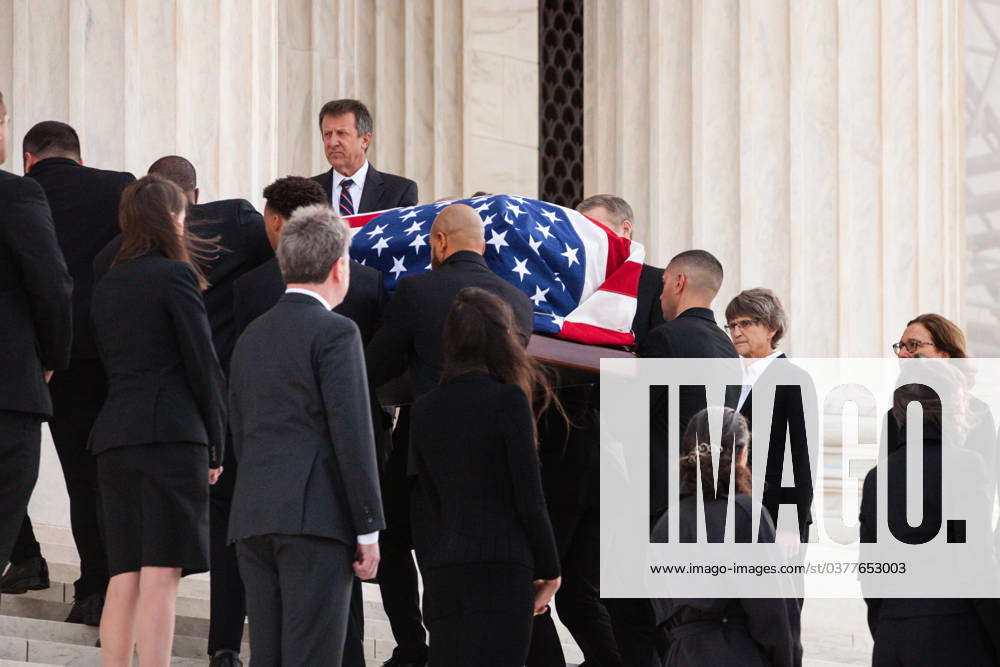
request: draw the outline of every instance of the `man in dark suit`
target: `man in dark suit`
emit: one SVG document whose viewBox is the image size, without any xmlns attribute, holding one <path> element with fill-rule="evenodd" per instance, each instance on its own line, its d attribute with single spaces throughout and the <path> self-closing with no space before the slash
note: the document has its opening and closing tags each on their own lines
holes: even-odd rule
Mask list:
<svg viewBox="0 0 1000 667">
<path fill-rule="evenodd" d="M 643 345 L 649 332 L 664 322 L 661 310 L 660 300 L 663 284 L 663 274 L 664 270 L 644 263 L 641 269 L 638 287 L 636 312 L 632 325 L 632 330 L 635 336 L 636 346 Z M 614 195 L 598 194 L 587 198 L 580 202 L 576 210 L 608 227 L 621 237 L 632 239 L 635 218 L 632 207 L 623 199 Z"/>
<path fill-rule="evenodd" d="M 399 207 L 416 205 L 418 198 L 416 182 L 403 177 L 378 171 L 367 161 L 366 152 L 372 138 L 373 124 L 371 114 L 361 101 L 350 99 L 341 99 L 328 102 L 320 109 L 319 122 L 326 157 L 331 166 L 329 171 L 312 178 L 324 188 L 329 202 L 340 215 L 344 216 Z"/>
<path fill-rule="evenodd" d="M 533 308 L 528 296 L 493 273 L 484 260 L 485 241 L 483 222 L 473 209 L 461 203 L 443 208 L 433 223 L 430 234 L 433 271 L 404 278 L 398 283 L 384 314 L 382 325 L 365 351 L 371 385 L 377 387 L 409 371 L 416 398 L 435 387 L 440 376 L 443 358 L 442 332 L 455 295 L 464 287 L 477 286 L 496 294 L 512 307 L 520 336 L 526 346 L 533 329 Z M 388 526 L 382 538 L 383 562 L 379 577 L 383 602 L 397 645 L 386 666 L 423 665 L 426 661 L 427 649 L 420 611 L 416 569 L 412 558 L 409 518 L 409 482 L 406 475 L 408 448 L 409 410 L 402 409 L 393 436 L 393 448 L 385 467 L 383 486 Z"/>
<path fill-rule="evenodd" d="M 235 541 L 247 595 L 254 665 L 340 665 L 342 660 L 353 579 L 374 577 L 379 559 L 378 531 L 384 528 L 363 352 L 357 326 L 348 319 L 329 310 L 343 299 L 349 284 L 347 227 L 326 204 L 301 207 L 284 228 L 277 255 L 288 289 L 277 305 L 252 323 L 238 341 L 232 360 L 230 390 L 231 423 L 239 466 L 230 525 L 230 539 Z"/>
<path fill-rule="evenodd" d="M 724 274 L 722 264 L 710 253 L 703 250 L 689 250 L 676 255 L 665 268 L 660 303 L 665 322 L 652 330 L 637 350 L 640 357 L 672 358 L 739 358 L 728 335 L 716 324 L 711 305 L 723 282 Z M 658 665 L 666 648 L 656 627 L 649 599 L 609 599 L 604 600 L 610 613 L 625 665 Z M 666 510 L 668 494 L 667 483 L 668 458 L 667 439 L 668 411 L 666 387 L 651 387 L 650 490 L 650 525 Z M 691 417 L 706 407 L 706 392 L 692 388 L 679 391 L 679 432 L 683 433 Z"/>
<path fill-rule="evenodd" d="M 345 298 L 333 311 L 349 318 L 359 327 L 363 345 L 368 343 L 378 326 L 387 298 L 381 272 L 350 259 L 349 263 L 350 283 Z M 279 301 L 286 288 L 276 257 L 272 258 L 238 279 L 234 287 L 233 309 L 237 336 L 255 319 L 269 310 Z M 276 248 L 279 242 L 282 228 L 295 210 L 302 206 L 319 204 L 329 205 L 323 189 L 312 179 L 289 176 L 277 180 L 264 189 L 264 222 L 270 244 Z M 364 614 L 361 581 L 356 579 L 353 588 L 343 663 L 344 667 L 364 667 Z M 392 417 L 380 405 L 369 386 L 373 428 L 380 472 L 391 447 L 391 433 Z"/>
<path fill-rule="evenodd" d="M 58 244 L 51 213 L 42 188 L 34 181 L 0 170 L 0 209 L 3 213 L 3 222 L 0 226 L 0 318 L 4 323 L 0 331 L 0 377 L 4 378 L 0 388 L 0 485 L 0 569 L 6 565 L 26 514 L 27 505 L 37 478 L 40 452 L 41 421 L 52 415 L 52 403 L 46 383 L 53 371 L 65 369 L 69 363 L 72 334 L 72 281 Z M 0 93 L 0 164 L 6 160 L 8 128 L 6 106 Z"/>
<path fill-rule="evenodd" d="M 91 168 L 82 164 L 79 138 L 72 126 L 56 121 L 44 121 L 31 128 L 23 139 L 23 155 L 26 175 L 41 185 L 49 202 L 58 240 L 73 282 L 73 341 L 69 368 L 55 374 L 50 384 L 53 406 L 50 428 L 64 475 L 70 501 L 71 525 L 81 564 L 81 576 L 75 583 L 75 603 L 66 621 L 98 626 L 108 579 L 107 560 L 99 529 L 97 506 L 96 463 L 87 446 L 88 436 L 106 395 L 106 378 L 97 354 L 90 318 L 90 302 L 94 284 L 93 263 L 95 256 L 118 232 L 118 204 L 122 190 L 135 179 L 132 174 Z M 6 590 L 39 574 L 45 566 L 30 524 L 26 518 L 11 559 L 13 564 L 1 587 Z M 47 588 L 47 574 L 43 582 Z"/>
<path fill-rule="evenodd" d="M 261 214 L 246 199 L 228 199 L 200 204 L 196 169 L 191 162 L 181 156 L 166 156 L 156 160 L 147 172 L 173 181 L 185 192 L 189 205 L 185 223 L 197 237 L 213 240 L 220 249 L 198 260 L 210 285 L 203 295 L 212 333 L 213 343 L 223 371 L 228 373 L 230 360 L 238 334 L 234 317 L 235 282 L 242 276 L 274 258 Z M 210 489 L 211 586 L 208 652 L 211 657 L 210 667 L 239 667 L 242 663 L 239 658 L 246 608 L 243 584 L 239 574 L 235 550 L 227 541 L 227 531 L 236 473 L 236 463 L 231 447 L 226 447 L 223 467 L 226 472 Z M 122 243 L 119 235 L 101 254 L 95 262 L 95 271 L 100 272 L 110 266 Z"/>
</svg>

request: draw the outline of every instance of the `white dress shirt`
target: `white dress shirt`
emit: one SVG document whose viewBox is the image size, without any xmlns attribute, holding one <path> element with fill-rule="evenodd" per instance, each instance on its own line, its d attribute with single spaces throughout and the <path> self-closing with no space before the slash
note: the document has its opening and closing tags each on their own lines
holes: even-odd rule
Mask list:
<svg viewBox="0 0 1000 667">
<path fill-rule="evenodd" d="M 755 383 L 762 375 L 772 360 L 782 354 L 781 350 L 774 350 L 771 354 L 765 357 L 751 360 L 744 360 L 750 362 L 743 367 L 743 383 L 739 400 L 736 410 L 741 410 Z"/>
<path fill-rule="evenodd" d="M 303 288 L 286 288 L 286 293 L 292 293 L 308 295 L 316 299 L 328 310 L 333 310 L 327 300 L 317 292 Z M 363 545 L 373 544 L 378 542 L 379 530 L 374 532 L 357 536 L 357 543 Z"/>
<path fill-rule="evenodd" d="M 333 169 L 333 185 L 331 193 L 331 204 L 335 211 L 339 211 L 339 204 L 341 193 L 340 183 L 347 178 L 352 179 L 353 183 L 348 189 L 353 206 L 354 212 L 359 213 L 358 208 L 360 204 L 363 190 L 369 168 L 369 163 L 366 159 L 361 167 L 351 176 L 345 176 Z"/>
</svg>

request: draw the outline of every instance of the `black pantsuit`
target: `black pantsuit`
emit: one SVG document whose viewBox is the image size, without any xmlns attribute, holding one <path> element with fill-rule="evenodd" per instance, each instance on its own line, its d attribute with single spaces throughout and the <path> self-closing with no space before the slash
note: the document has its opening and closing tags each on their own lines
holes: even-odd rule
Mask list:
<svg viewBox="0 0 1000 667">
<path fill-rule="evenodd" d="M 409 472 L 414 478 L 411 517 L 415 549 L 424 581 L 424 617 L 430 632 L 428 663 L 436 667 L 479 665 L 523 665 L 529 653 L 533 606 L 532 580 L 552 579 L 559 575 L 558 555 L 542 489 L 539 463 L 533 440 L 533 414 L 522 389 L 502 383 L 483 372 L 472 372 L 450 379 L 418 400 L 413 407 Z"/>
<path fill-rule="evenodd" d="M 352 590 L 354 549 L 339 540 L 306 535 L 283 535 L 269 534 L 240 539 L 236 544 L 241 573 L 247 584 L 247 604 L 250 617 L 250 635 L 254 667 L 289 665 L 341 665 L 347 625 L 341 621 L 347 616 Z"/>
<path fill-rule="evenodd" d="M 26 513 L 27 506 L 38 475 L 40 454 L 41 416 L 33 414 L 2 410 L 0 414 L 0 460 L 4 461 L 0 469 L 0 507 L 5 508 L 0 514 L 0 566 L 5 565 L 12 551 Z"/>
<path fill-rule="evenodd" d="M 0 208 L 3 218 L 0 228 L 0 382 L 0 510 L 0 569 L 4 568 L 23 529 L 26 508 L 37 478 L 40 448 L 40 422 L 53 413 L 52 399 L 44 378 L 44 370 L 63 370 L 69 362 L 72 328 L 71 298 L 72 282 L 60 249 L 50 209 L 42 188 L 32 180 L 0 170 Z"/>
</svg>

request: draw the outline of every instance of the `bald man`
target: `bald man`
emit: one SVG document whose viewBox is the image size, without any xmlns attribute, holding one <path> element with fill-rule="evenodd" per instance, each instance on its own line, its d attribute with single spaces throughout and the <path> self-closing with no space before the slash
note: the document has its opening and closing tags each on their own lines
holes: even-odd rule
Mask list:
<svg viewBox="0 0 1000 667">
<path fill-rule="evenodd" d="M 533 327 L 533 307 L 528 296 L 492 272 L 483 258 L 485 243 L 483 222 L 472 208 L 461 203 L 445 207 L 435 219 L 429 235 L 433 270 L 423 274 L 406 277 L 400 281 L 385 311 L 382 323 L 366 350 L 369 378 L 373 386 L 378 387 L 409 370 L 417 398 L 437 385 L 443 361 L 442 329 L 455 296 L 463 287 L 476 286 L 496 294 L 511 306 L 521 338 L 526 346 Z M 427 649 L 420 611 L 416 571 L 410 551 L 409 490 L 406 475 L 408 444 L 409 413 L 405 408 L 400 414 L 393 437 L 393 449 L 385 468 L 382 497 L 388 528 L 381 534 L 382 556 L 379 573 L 383 602 L 397 645 L 386 666 L 422 666 L 426 661 Z"/>
<path fill-rule="evenodd" d="M 676 255 L 665 268 L 660 303 L 665 322 L 653 329 L 639 345 L 637 352 L 642 357 L 674 358 L 739 358 L 729 336 L 716 324 L 711 306 L 723 282 L 724 274 L 722 265 L 712 254 L 704 250 L 689 250 Z M 652 607 L 647 599 L 609 599 L 603 600 L 609 612 L 625 665 L 649 666 L 658 665 L 667 652 L 662 633 L 656 627 Z M 664 434 L 664 438 L 650 439 L 650 498 L 649 517 L 652 524 L 667 508 L 667 423 L 668 408 L 666 387 L 654 387 L 650 398 L 651 432 Z M 705 392 L 693 388 L 689 391 L 682 388 L 679 394 L 679 421 L 682 434 L 691 417 L 706 406 Z"/>
</svg>

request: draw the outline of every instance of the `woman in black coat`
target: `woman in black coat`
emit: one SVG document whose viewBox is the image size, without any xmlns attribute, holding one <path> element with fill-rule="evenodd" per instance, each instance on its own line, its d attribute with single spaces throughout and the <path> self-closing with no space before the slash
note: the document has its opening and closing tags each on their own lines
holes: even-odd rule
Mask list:
<svg viewBox="0 0 1000 667">
<path fill-rule="evenodd" d="M 108 396 L 91 432 L 90 447 L 96 457 L 104 539 L 111 576 L 100 628 L 103 666 L 131 665 L 135 646 L 143 665 L 169 665 L 174 625 L 174 607 L 180 574 L 207 571 L 209 558 L 208 491 L 221 472 L 224 437 L 223 376 L 215 353 L 201 293 L 206 281 L 191 260 L 192 244 L 184 227 L 186 200 L 180 189 L 170 181 L 147 175 L 124 190 L 118 214 L 124 240 L 113 265 L 93 291 L 92 314 L 99 352 L 109 380 Z"/>
<path fill-rule="evenodd" d="M 544 612 L 560 581 L 559 560 L 542 490 L 531 398 L 542 374 L 516 337 L 511 309 L 497 297 L 481 289 L 469 287 L 457 294 L 444 330 L 444 369 L 441 385 L 416 401 L 411 416 L 409 472 L 414 478 L 411 512 L 414 545 L 424 584 L 423 610 L 430 637 L 428 663 L 437 667 L 480 665 L 512 666 L 526 663 L 533 615 Z M 551 396 L 543 383 L 544 398 Z"/>
<path fill-rule="evenodd" d="M 797 600 L 788 598 L 663 598 L 652 600 L 658 624 L 669 634 L 669 648 L 664 667 L 696 665 L 738 665 L 742 667 L 789 666 L 801 665 L 800 614 Z M 717 410 L 723 410 L 718 469 L 719 489 L 712 489 L 706 482 L 702 488 L 708 542 L 722 542 L 725 535 L 729 481 L 735 476 L 735 537 L 737 542 L 752 542 L 751 472 L 747 466 L 749 435 L 745 419 L 729 407 L 703 409 L 688 424 L 681 445 L 679 532 L 681 542 L 694 541 L 698 530 L 696 468 L 701 467 L 702 480 L 712 479 L 712 454 L 710 446 L 709 419 L 719 417 Z M 668 515 L 664 514 L 653 529 L 651 542 L 668 542 Z M 766 512 L 760 516 L 760 542 L 774 541 L 774 527 Z"/>
</svg>

